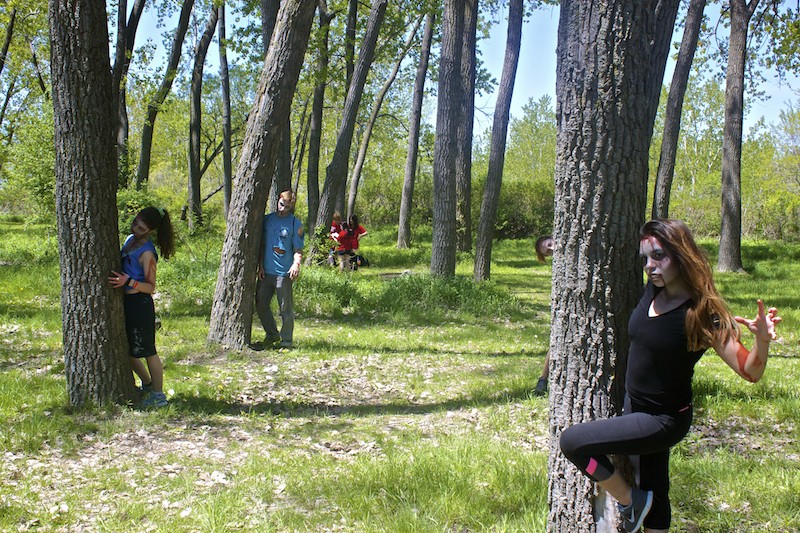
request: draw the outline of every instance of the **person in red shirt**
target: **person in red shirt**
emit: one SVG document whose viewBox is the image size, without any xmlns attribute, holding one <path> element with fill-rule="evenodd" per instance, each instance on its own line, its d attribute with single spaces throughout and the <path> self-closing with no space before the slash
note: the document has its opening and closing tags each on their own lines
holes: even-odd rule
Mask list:
<svg viewBox="0 0 800 533">
<path fill-rule="evenodd" d="M 336 239 L 339 243 L 337 250 L 339 261 L 340 270 L 354 270 L 353 260 L 357 253 L 359 246 L 360 239 L 369 233 L 359 223 L 357 215 L 350 215 L 346 224 L 344 224 Z"/>
</svg>

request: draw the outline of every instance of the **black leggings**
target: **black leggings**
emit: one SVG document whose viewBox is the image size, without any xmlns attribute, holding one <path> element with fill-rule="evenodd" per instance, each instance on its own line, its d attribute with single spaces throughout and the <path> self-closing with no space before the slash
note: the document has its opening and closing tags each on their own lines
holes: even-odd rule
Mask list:
<svg viewBox="0 0 800 533">
<path fill-rule="evenodd" d="M 561 450 L 567 458 L 589 477 L 596 481 L 605 481 L 615 471 L 608 454 L 630 456 L 640 488 L 654 491 L 653 506 L 644 523 L 645 527 L 656 529 L 668 529 L 671 521 L 671 509 L 669 501 L 669 449 L 682 440 L 689 430 L 692 419 L 692 406 L 688 405 L 674 413 L 651 414 L 632 403 L 626 395 L 623 416 L 581 423 L 567 428 L 562 432 L 560 440 Z"/>
</svg>

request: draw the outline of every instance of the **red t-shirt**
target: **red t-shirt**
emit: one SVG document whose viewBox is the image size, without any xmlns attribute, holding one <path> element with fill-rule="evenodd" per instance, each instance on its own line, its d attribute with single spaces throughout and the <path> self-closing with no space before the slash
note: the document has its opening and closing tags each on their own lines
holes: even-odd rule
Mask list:
<svg viewBox="0 0 800 533">
<path fill-rule="evenodd" d="M 363 226 L 359 225 L 356 230 L 344 229 L 338 233 L 337 239 L 340 244 L 337 248 L 338 251 L 353 250 L 357 250 L 359 247 L 359 238 L 357 237 L 367 232 Z"/>
</svg>

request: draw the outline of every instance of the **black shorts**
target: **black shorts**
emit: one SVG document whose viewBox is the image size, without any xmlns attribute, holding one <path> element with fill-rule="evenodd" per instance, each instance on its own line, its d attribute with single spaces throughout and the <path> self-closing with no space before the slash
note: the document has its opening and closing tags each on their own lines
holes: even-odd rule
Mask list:
<svg viewBox="0 0 800 533">
<path fill-rule="evenodd" d="M 152 356 L 157 354 L 155 344 L 155 315 L 153 299 L 150 294 L 144 293 L 125 294 L 124 304 L 126 327 L 130 356 L 140 358 Z"/>
</svg>

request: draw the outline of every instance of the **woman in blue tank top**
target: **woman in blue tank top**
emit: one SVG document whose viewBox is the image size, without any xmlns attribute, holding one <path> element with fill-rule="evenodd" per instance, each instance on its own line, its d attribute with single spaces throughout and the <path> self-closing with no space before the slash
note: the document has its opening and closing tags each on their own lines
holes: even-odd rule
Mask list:
<svg viewBox="0 0 800 533">
<path fill-rule="evenodd" d="M 163 366 L 155 348 L 155 313 L 152 295 L 155 291 L 158 254 L 151 239 L 154 235 L 162 256 L 167 260 L 174 252 L 174 236 L 170 218 L 168 212 L 149 206 L 138 213 L 131 224 L 131 233 L 126 239 L 121 249 L 122 272 L 112 271 L 109 281 L 114 288 L 121 288 L 125 291 L 124 302 L 126 329 L 130 352 L 130 361 L 132 369 L 141 381 L 141 390 L 145 395 L 141 404 L 146 407 L 161 407 L 168 404 L 166 396 L 163 392 Z"/>
</svg>

